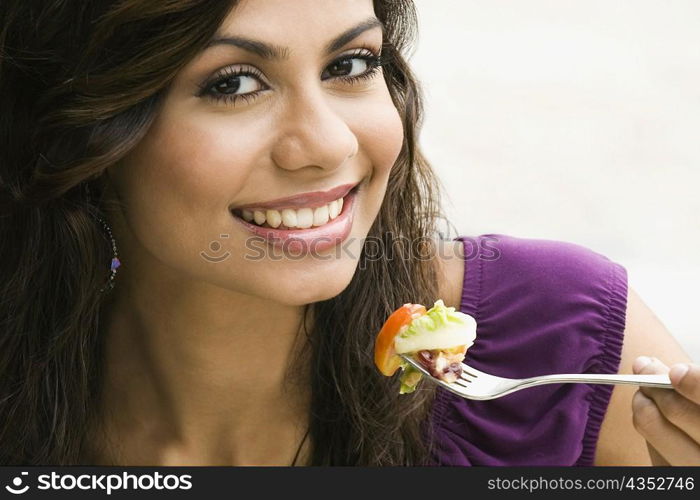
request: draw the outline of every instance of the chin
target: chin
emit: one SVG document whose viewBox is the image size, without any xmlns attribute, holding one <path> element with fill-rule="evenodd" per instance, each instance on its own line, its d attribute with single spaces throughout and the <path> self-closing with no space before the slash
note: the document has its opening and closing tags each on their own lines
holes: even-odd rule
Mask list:
<svg viewBox="0 0 700 500">
<path fill-rule="evenodd" d="M 328 266 L 319 266 L 318 272 L 311 271 L 280 276 L 270 276 L 266 281 L 265 289 L 260 291 L 259 295 L 263 295 L 268 299 L 289 306 L 301 306 L 330 299 L 342 293 L 349 285 L 353 278 L 356 268 L 356 262 L 348 261 L 344 265 Z"/>
</svg>

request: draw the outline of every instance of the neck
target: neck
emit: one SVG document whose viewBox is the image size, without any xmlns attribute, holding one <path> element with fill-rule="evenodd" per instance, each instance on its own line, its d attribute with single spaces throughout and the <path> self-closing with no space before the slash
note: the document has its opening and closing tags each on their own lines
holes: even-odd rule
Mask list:
<svg viewBox="0 0 700 500">
<path fill-rule="evenodd" d="M 310 385 L 308 375 L 302 371 L 288 371 L 303 346 L 301 329 L 304 308 L 272 304 L 258 298 L 235 293 L 205 283 L 189 281 L 163 271 L 146 273 L 132 267 L 131 273 L 123 272 L 108 305 L 102 328 L 105 341 L 105 371 L 102 421 L 110 441 L 122 443 L 118 455 L 131 462 L 169 463 L 290 464 L 296 447 L 306 432 Z M 132 442 L 144 451 L 137 457 L 127 449 Z"/>
</svg>

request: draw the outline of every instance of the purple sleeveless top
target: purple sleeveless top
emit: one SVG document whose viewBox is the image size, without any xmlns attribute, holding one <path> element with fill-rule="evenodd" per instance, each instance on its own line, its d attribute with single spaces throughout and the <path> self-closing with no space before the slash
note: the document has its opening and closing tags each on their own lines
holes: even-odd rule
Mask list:
<svg viewBox="0 0 700 500">
<path fill-rule="evenodd" d="M 459 236 L 465 248 L 465 273 L 460 311 L 475 316 L 478 335 L 466 355 L 465 362 L 484 372 L 507 377 L 520 378 L 553 373 L 617 373 L 622 349 L 627 297 L 627 273 L 624 267 L 585 247 L 567 242 L 513 237 L 501 234 L 486 234 L 475 237 Z M 480 401 L 465 400 L 439 387 L 430 420 L 435 431 L 435 447 L 431 457 L 431 465 L 518 466 L 535 465 L 592 466 L 599 432 L 614 386 L 590 384 L 552 384 L 526 389 L 494 400 Z"/>
</svg>

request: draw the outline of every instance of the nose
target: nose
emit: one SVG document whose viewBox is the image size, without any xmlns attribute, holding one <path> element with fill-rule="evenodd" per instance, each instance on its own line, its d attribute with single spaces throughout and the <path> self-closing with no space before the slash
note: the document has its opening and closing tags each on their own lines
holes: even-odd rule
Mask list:
<svg viewBox="0 0 700 500">
<path fill-rule="evenodd" d="M 272 150 L 272 160 L 281 168 L 292 170 L 314 167 L 331 171 L 341 166 L 358 152 L 358 143 L 357 138 L 341 114 L 333 107 L 329 97 L 319 88 L 311 90 L 306 89 L 291 95 L 286 103 L 284 112 L 279 114 L 279 135 Z"/>
</svg>

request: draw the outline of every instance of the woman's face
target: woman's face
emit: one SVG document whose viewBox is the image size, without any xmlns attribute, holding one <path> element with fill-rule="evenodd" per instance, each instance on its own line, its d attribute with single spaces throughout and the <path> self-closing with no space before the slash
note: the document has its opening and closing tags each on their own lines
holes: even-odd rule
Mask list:
<svg viewBox="0 0 700 500">
<path fill-rule="evenodd" d="M 196 57 L 177 75 L 147 136 L 122 162 L 110 169 L 109 178 L 124 207 L 124 217 L 132 258 L 154 260 L 170 272 L 183 273 L 187 278 L 290 305 L 300 305 L 336 296 L 348 285 L 356 269 L 362 245 L 382 203 L 390 171 L 404 140 L 401 120 L 393 104 L 380 67 L 373 68 L 374 57 L 382 52 L 382 28 L 371 23 L 375 16 L 371 0 L 243 0 L 230 12 L 214 38 L 219 39 Z M 340 187 L 336 192 L 325 196 L 275 201 L 312 192 L 324 192 Z M 341 205 L 333 200 L 344 197 L 342 212 L 332 219 Z M 121 251 L 125 267 L 130 256 Z M 348 196 L 348 188 L 359 184 Z"/>
</svg>

